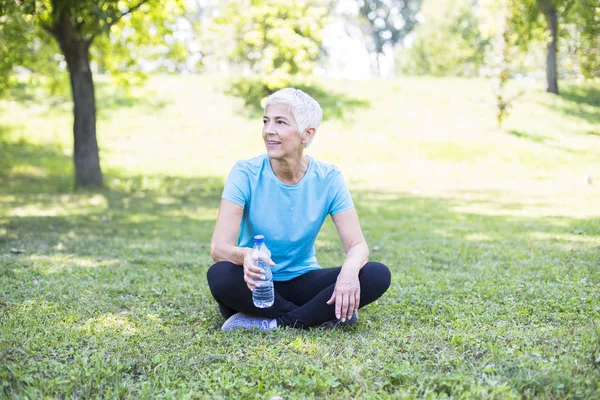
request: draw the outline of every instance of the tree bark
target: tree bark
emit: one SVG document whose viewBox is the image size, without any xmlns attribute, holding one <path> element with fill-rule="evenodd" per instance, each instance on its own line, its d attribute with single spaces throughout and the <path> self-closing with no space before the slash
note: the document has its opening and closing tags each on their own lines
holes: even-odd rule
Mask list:
<svg viewBox="0 0 600 400">
<path fill-rule="evenodd" d="M 81 37 L 72 23 L 68 18 L 59 18 L 54 27 L 53 32 L 65 57 L 70 76 L 71 89 L 74 108 L 74 123 L 73 128 L 74 138 L 75 187 L 94 187 L 103 185 L 103 178 L 100 166 L 99 154 L 96 135 L 96 110 L 93 78 L 90 66 L 89 47 L 92 39 L 85 39 Z"/>
<path fill-rule="evenodd" d="M 546 71 L 546 76 L 547 84 L 546 91 L 550 93 L 559 94 L 557 70 L 557 56 L 558 34 L 558 16 L 556 7 L 550 4 L 547 4 L 541 8 L 547 21 L 550 35 L 550 39 L 547 44 Z"/>
</svg>

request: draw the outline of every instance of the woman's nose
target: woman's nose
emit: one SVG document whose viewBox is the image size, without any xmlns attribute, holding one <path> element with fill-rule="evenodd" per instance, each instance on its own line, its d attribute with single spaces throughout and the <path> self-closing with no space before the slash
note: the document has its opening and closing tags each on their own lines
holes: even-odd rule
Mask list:
<svg viewBox="0 0 600 400">
<path fill-rule="evenodd" d="M 264 131 L 267 133 L 275 133 L 275 126 L 273 122 L 268 122 L 265 124 Z"/>
</svg>

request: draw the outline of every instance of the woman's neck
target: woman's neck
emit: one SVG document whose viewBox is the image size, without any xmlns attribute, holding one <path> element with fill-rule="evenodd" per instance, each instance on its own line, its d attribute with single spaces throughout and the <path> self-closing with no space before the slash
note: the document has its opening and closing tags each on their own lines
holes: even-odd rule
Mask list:
<svg viewBox="0 0 600 400">
<path fill-rule="evenodd" d="M 271 166 L 277 178 L 285 184 L 291 185 L 295 185 L 299 183 L 305 175 L 309 165 L 309 160 L 308 156 L 301 155 L 300 158 L 290 160 L 290 159 L 270 159 Z"/>
</svg>

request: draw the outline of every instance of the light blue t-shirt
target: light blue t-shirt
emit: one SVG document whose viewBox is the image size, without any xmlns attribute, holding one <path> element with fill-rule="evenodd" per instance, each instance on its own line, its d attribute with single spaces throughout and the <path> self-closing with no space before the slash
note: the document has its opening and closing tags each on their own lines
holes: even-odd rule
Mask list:
<svg viewBox="0 0 600 400">
<path fill-rule="evenodd" d="M 272 254 L 271 258 L 276 265 L 273 269 L 274 281 L 284 281 L 292 279 L 308 271 L 321 268 L 317 262 L 314 245 L 318 233 L 327 215 L 334 215 L 354 207 L 350 194 L 340 171 L 336 166 L 320 162 L 309 156 L 309 164 L 306 174 L 297 185 L 288 185 L 281 182 L 274 174 L 268 156 L 264 154 L 254 158 L 237 162 L 230 172 L 223 191 L 222 198 L 244 207 L 238 242 L 239 247 L 253 247 L 253 236 L 260 234 L 265 236 L 265 242 Z"/>
</svg>

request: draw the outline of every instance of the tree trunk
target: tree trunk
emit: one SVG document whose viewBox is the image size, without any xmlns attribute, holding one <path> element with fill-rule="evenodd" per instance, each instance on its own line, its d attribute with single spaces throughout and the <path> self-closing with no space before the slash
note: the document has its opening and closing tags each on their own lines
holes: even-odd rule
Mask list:
<svg viewBox="0 0 600 400">
<path fill-rule="evenodd" d="M 377 77 L 382 78 L 381 63 L 380 57 L 383 53 L 383 45 L 382 40 L 377 31 L 374 31 L 373 33 L 375 52 L 375 64 L 374 66 Z"/>
<path fill-rule="evenodd" d="M 103 185 L 103 177 L 101 172 L 96 134 L 96 112 L 94 86 L 90 65 L 89 50 L 91 39 L 82 39 L 68 18 L 59 18 L 54 28 L 53 34 L 56 38 L 65 57 L 70 76 L 74 109 L 74 151 L 75 187 L 91 187 Z"/>
<path fill-rule="evenodd" d="M 558 19 L 556 7 L 550 4 L 548 4 L 543 7 L 543 12 L 547 21 L 550 33 L 550 39 L 547 45 L 546 74 L 547 86 L 546 91 L 550 93 L 559 94 L 557 71 L 557 56 L 558 34 Z"/>
</svg>

